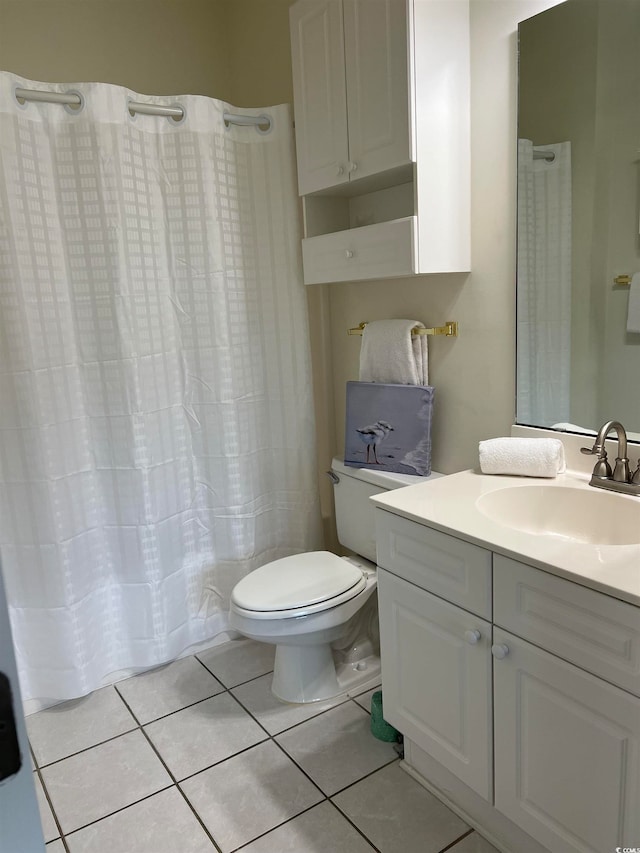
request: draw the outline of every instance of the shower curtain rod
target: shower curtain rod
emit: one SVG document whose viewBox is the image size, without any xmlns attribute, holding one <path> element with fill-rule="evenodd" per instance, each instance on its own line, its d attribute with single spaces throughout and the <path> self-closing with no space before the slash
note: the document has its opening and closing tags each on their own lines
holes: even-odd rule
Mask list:
<svg viewBox="0 0 640 853">
<path fill-rule="evenodd" d="M 47 91 L 16 88 L 14 92 L 15 98 L 19 101 L 46 102 L 78 107 L 82 105 L 83 99 L 79 94 L 74 92 L 60 93 Z M 127 105 L 130 112 L 134 113 L 173 118 L 177 121 L 183 118 L 185 114 L 183 108 L 178 105 L 172 106 L 164 106 L 141 102 L 129 101 Z M 225 112 L 223 116 L 225 122 L 229 124 L 248 126 L 258 126 L 267 131 L 271 126 L 271 119 L 266 115 L 241 115 Z"/>
<path fill-rule="evenodd" d="M 548 162 L 553 162 L 555 159 L 555 153 L 550 150 L 537 150 L 533 149 L 533 159 L 538 160 L 543 159 Z"/>
</svg>

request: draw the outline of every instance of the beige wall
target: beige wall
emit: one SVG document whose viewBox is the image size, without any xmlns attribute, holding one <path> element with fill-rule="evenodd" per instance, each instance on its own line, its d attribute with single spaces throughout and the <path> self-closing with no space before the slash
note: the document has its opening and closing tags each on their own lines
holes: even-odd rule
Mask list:
<svg viewBox="0 0 640 853">
<path fill-rule="evenodd" d="M 229 92 L 230 72 L 225 0 L 0 0 L 0 67 L 31 79 L 55 82 L 101 81 L 119 84 L 145 94 L 204 94 L 226 100 Z"/>
<path fill-rule="evenodd" d="M 228 11 L 229 36 L 231 45 L 229 70 L 232 88 L 232 100 L 237 106 L 251 107 L 293 102 L 289 36 L 288 10 L 293 0 L 224 0 Z"/>
</svg>

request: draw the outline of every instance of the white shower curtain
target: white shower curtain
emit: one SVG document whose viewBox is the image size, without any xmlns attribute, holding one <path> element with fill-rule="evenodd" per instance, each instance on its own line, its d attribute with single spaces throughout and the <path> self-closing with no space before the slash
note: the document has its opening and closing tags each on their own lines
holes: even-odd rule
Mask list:
<svg viewBox="0 0 640 853">
<path fill-rule="evenodd" d="M 534 158 L 534 147 L 530 140 L 522 139 L 518 141 L 518 237 L 517 272 L 517 423 L 547 427 L 570 419 L 571 294 L 571 142 L 538 146 L 545 151 L 552 151 L 555 156 L 552 162 Z"/>
<path fill-rule="evenodd" d="M 37 84 L 3 72 L 0 78 L 0 545 L 24 698 L 46 703 L 86 694 L 119 672 L 158 665 L 226 629 L 229 592 L 240 577 L 269 560 L 317 546 L 320 538 L 306 300 L 301 278 L 291 123 L 288 106 L 269 108 L 273 129 L 264 134 L 252 127 L 224 127 L 225 104 L 205 97 L 149 98 L 109 84 Z M 17 103 L 14 87 L 80 92 L 85 102 L 80 112 L 57 104 Z M 184 106 L 185 120 L 128 114 L 127 99 Z"/>
</svg>

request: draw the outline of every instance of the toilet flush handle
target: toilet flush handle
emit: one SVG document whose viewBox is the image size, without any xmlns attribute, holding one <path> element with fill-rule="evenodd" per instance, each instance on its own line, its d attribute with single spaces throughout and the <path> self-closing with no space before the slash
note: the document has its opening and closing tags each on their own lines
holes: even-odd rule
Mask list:
<svg viewBox="0 0 640 853">
<path fill-rule="evenodd" d="M 327 475 L 331 480 L 334 485 L 338 484 L 340 481 L 340 477 L 331 470 L 329 470 L 325 472 Z"/>
</svg>

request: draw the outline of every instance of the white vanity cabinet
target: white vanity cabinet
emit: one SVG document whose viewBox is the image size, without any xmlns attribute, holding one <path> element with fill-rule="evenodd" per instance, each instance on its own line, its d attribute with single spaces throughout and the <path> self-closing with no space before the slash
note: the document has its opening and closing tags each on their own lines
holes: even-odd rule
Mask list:
<svg viewBox="0 0 640 853">
<path fill-rule="evenodd" d="M 290 7 L 290 20 L 299 193 L 303 196 L 304 234 L 302 248 L 305 283 L 384 278 L 423 273 L 468 271 L 470 251 L 469 225 L 470 161 L 469 126 L 469 0 L 299 0 Z"/>
<path fill-rule="evenodd" d="M 640 845 L 640 608 L 384 510 L 376 509 L 384 717 L 405 735 L 408 769 L 455 805 L 492 839 L 515 852 L 548 850 L 554 853 L 595 853 Z M 459 792 L 451 780 L 434 781 L 434 767 L 442 766 L 461 782 Z M 468 787 L 482 799 L 479 804 L 469 799 Z M 514 842 L 513 827 L 523 836 Z"/>
</svg>

